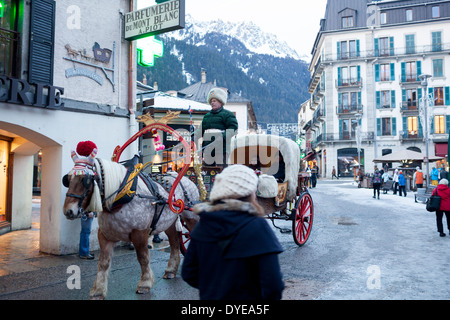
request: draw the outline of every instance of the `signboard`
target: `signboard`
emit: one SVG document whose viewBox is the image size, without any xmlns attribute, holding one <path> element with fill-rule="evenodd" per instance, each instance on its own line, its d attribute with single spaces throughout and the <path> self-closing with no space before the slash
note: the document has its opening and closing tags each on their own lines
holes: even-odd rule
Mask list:
<svg viewBox="0 0 450 320">
<path fill-rule="evenodd" d="M 267 126 L 267 130 L 269 134 L 271 134 L 283 136 L 287 136 L 296 135 L 298 132 L 298 123 L 268 123 Z"/>
<path fill-rule="evenodd" d="M 185 0 L 172 0 L 125 14 L 125 21 L 124 25 L 125 31 L 125 39 L 130 41 L 163 33 L 184 28 L 185 24 Z"/>
</svg>

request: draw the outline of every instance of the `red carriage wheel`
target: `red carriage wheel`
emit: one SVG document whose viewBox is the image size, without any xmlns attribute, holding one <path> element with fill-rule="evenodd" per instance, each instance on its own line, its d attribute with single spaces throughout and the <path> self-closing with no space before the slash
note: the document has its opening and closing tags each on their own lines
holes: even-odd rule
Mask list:
<svg viewBox="0 0 450 320">
<path fill-rule="evenodd" d="M 180 244 L 180 250 L 182 255 L 184 256 L 187 250 L 188 245 L 190 241 L 190 231 L 187 226 L 185 222 L 181 219 L 182 226 L 182 230 L 183 231 L 179 232 Z"/>
<path fill-rule="evenodd" d="M 314 211 L 313 206 L 313 201 L 311 195 L 308 193 L 304 193 L 297 197 L 294 208 L 293 227 L 292 225 L 293 232 L 293 236 L 295 243 L 299 246 L 303 246 L 309 238 L 312 228 Z"/>
</svg>

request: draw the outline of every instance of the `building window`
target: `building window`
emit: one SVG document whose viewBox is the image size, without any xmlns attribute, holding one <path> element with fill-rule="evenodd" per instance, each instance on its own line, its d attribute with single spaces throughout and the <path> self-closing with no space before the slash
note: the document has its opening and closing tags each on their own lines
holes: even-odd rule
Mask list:
<svg viewBox="0 0 450 320">
<path fill-rule="evenodd" d="M 434 96 L 434 105 L 439 106 L 445 105 L 444 104 L 444 88 L 442 87 L 435 87 L 433 92 Z"/>
<path fill-rule="evenodd" d="M 436 115 L 434 118 L 434 133 L 439 134 L 445 134 L 446 132 L 445 124 L 446 120 L 446 117 L 443 115 Z"/>
<path fill-rule="evenodd" d="M 342 17 L 342 28 L 350 28 L 354 26 L 354 21 L 353 16 L 348 16 L 346 17 Z"/>
<path fill-rule="evenodd" d="M 407 124 L 408 136 L 411 137 L 417 137 L 418 135 L 418 117 L 408 117 L 407 120 Z"/>
<path fill-rule="evenodd" d="M 443 59 L 434 59 L 433 62 L 433 77 L 443 77 Z"/>
<path fill-rule="evenodd" d="M 413 19 L 413 10 L 411 9 L 407 9 L 406 12 L 406 21 L 412 21 Z"/>
<path fill-rule="evenodd" d="M 338 58 L 341 59 L 345 59 L 357 57 L 359 56 L 359 40 L 350 40 L 348 41 L 344 41 L 338 42 Z"/>
<path fill-rule="evenodd" d="M 382 118 L 381 120 L 382 132 L 382 136 L 388 136 L 392 135 L 391 127 L 391 118 Z"/>
<path fill-rule="evenodd" d="M 417 89 L 406 89 L 405 93 L 406 95 L 406 104 L 407 110 L 417 110 Z"/>
<path fill-rule="evenodd" d="M 387 37 L 383 37 L 385 38 L 379 38 L 379 51 L 381 56 L 385 56 L 389 55 L 389 50 L 390 52 L 389 45 L 389 38 Z"/>
<path fill-rule="evenodd" d="M 414 54 L 415 52 L 415 36 L 413 35 L 407 35 L 405 36 L 406 50 L 406 54 Z"/>
<path fill-rule="evenodd" d="M 387 14 L 386 12 L 382 12 L 380 15 L 380 23 L 382 24 L 386 24 L 387 22 Z"/>
<path fill-rule="evenodd" d="M 440 6 L 433 6 L 432 9 L 432 18 L 439 18 L 440 16 Z"/>
<path fill-rule="evenodd" d="M 0 8 L 2 15 L 0 18 L 0 26 L 1 30 L 0 39 L 0 74 L 12 77 L 19 77 L 18 65 L 20 60 L 19 44 L 20 34 L 17 30 L 17 9 L 18 7 L 17 0 L 6 0 L 0 2 L 1 7 Z"/>
<path fill-rule="evenodd" d="M 390 91 L 386 90 L 387 91 L 381 91 L 381 108 L 390 108 L 391 106 L 391 102 Z"/>
<path fill-rule="evenodd" d="M 390 64 L 380 64 L 380 81 L 390 81 L 391 79 Z"/>
<path fill-rule="evenodd" d="M 412 62 L 406 62 L 405 67 L 406 65 L 405 74 L 405 78 L 406 82 L 418 81 L 417 80 L 417 73 L 416 62 L 414 61 Z"/>
</svg>

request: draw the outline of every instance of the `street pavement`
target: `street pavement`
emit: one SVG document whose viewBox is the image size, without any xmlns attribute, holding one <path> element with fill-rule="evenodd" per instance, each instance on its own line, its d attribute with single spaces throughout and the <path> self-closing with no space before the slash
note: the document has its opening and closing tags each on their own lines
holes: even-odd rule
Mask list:
<svg viewBox="0 0 450 320">
<path fill-rule="evenodd" d="M 381 194 L 381 200 L 372 198 L 372 190 L 359 188 L 350 180 L 319 180 L 317 187 L 310 190 L 314 203 L 314 219 L 312 232 L 308 242 L 301 248 L 294 243 L 291 232 L 283 233 L 273 228 L 284 249 L 279 259 L 286 286 L 283 296 L 285 300 L 450 300 L 450 254 L 450 236 L 441 238 L 436 231 L 435 214 L 427 212 L 423 203 L 415 203 L 412 191 L 405 197 L 389 194 Z M 14 232 L 0 236 L 0 300 L 87 300 L 96 275 L 98 251 L 95 260 L 80 260 L 76 255 L 60 256 L 47 255 L 38 252 L 38 224 L 30 230 Z M 140 268 L 134 252 L 125 247 L 116 247 L 109 278 L 108 300 L 198 300 L 198 291 L 185 283 L 179 275 L 170 281 L 161 279 L 169 257 L 167 241 L 151 250 L 151 265 L 155 275 L 155 286 L 148 295 L 136 295 L 135 291 L 140 275 Z M 71 287 L 74 266 L 81 274 L 81 284 L 79 288 Z M 276 220 L 275 224 L 280 227 L 291 228 L 292 222 Z M 28 245 L 20 244 L 21 251 L 13 246 L 18 237 Z"/>
</svg>

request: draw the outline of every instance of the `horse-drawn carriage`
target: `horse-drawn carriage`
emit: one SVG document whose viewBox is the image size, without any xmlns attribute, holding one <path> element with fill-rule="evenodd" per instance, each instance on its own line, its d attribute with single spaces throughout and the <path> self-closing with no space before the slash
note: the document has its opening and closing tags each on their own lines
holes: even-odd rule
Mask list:
<svg viewBox="0 0 450 320">
<path fill-rule="evenodd" d="M 96 158 L 96 150 L 81 156 L 72 155 L 75 165 L 71 172 L 62 180 L 68 189 L 63 209 L 67 219 L 79 218 L 89 211 L 98 211 L 100 254 L 97 277 L 91 292 L 91 298 L 106 298 L 107 277 L 114 243 L 118 241 L 132 241 L 135 246 L 142 273 L 137 292 L 142 293 L 148 292 L 153 284 L 153 274 L 150 268 L 147 246 L 148 235 L 164 232 L 168 235 L 171 251 L 169 261 L 164 277 L 169 279 L 175 277 L 180 261 L 180 254 L 185 252 L 189 239 L 189 232 L 200 218 L 192 213 L 195 202 L 206 201 L 202 173 L 202 169 L 208 170 L 199 161 L 195 142 L 187 143 L 183 137 L 163 122 L 147 119 L 142 121 L 147 125 L 125 143 L 114 150 L 112 161 Z M 295 243 L 300 246 L 305 244 L 311 232 L 314 211 L 312 198 L 308 192 L 306 182 L 308 178 L 305 173 L 299 173 L 300 153 L 297 145 L 291 140 L 271 135 L 244 135 L 232 139 L 232 144 L 229 159 L 230 164 L 243 164 L 255 169 L 259 175 L 258 202 L 266 209 L 268 219 L 292 220 L 292 232 Z M 138 138 L 147 133 L 155 133 L 160 129 L 180 141 L 185 151 L 185 164 L 177 174 L 157 175 L 146 174 L 142 169 L 154 163 L 141 164 L 135 159 L 127 162 L 127 167 L 118 163 L 123 150 Z M 195 184 L 185 175 L 190 169 L 196 176 Z"/>
</svg>

